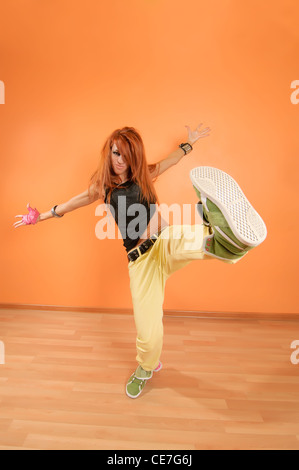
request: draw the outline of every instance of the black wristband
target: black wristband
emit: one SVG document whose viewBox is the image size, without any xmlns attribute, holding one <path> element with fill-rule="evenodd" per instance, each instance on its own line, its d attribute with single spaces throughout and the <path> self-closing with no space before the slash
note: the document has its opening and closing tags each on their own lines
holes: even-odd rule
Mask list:
<svg viewBox="0 0 299 470">
<path fill-rule="evenodd" d="M 191 144 L 187 143 L 183 143 L 178 146 L 183 149 L 185 153 L 185 155 L 189 153 L 193 150 L 193 146 L 192 148 Z"/>
</svg>

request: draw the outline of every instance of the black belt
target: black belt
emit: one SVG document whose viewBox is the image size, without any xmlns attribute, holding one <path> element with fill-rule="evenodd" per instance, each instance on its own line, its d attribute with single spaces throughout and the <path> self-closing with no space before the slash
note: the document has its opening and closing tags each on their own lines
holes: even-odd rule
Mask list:
<svg viewBox="0 0 299 470">
<path fill-rule="evenodd" d="M 131 251 L 128 253 L 128 257 L 129 261 L 136 261 L 139 257 L 145 253 L 154 245 L 158 238 L 160 234 L 161 233 L 158 233 L 153 235 L 148 239 L 146 240 L 135 249 Z"/>
</svg>

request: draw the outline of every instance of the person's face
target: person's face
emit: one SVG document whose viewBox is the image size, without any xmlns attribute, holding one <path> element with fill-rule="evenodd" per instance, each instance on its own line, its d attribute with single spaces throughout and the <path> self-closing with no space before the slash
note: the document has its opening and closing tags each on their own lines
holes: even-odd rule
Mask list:
<svg viewBox="0 0 299 470">
<path fill-rule="evenodd" d="M 112 147 L 112 157 L 111 155 L 113 169 L 116 175 L 120 176 L 122 180 L 126 179 L 127 177 L 129 167 L 125 159 L 120 153 L 115 143 L 114 143 Z"/>
</svg>

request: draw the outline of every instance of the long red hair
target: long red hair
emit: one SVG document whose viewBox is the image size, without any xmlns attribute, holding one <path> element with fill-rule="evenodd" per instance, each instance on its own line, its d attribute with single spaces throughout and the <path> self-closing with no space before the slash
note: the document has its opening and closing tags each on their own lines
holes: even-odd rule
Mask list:
<svg viewBox="0 0 299 470">
<path fill-rule="evenodd" d="M 140 188 L 143 199 L 149 204 L 158 202 L 157 194 L 154 188 L 152 176 L 156 170 L 157 164 L 149 165 L 147 164 L 144 145 L 141 137 L 138 131 L 132 127 L 123 127 L 125 128 L 115 130 L 107 139 L 102 149 L 98 168 L 93 174 L 90 179 L 89 188 L 89 195 L 96 194 L 101 198 L 106 194 L 108 203 L 110 201 L 111 191 L 121 183 L 120 177 L 115 174 L 113 170 L 111 157 L 113 144 L 115 143 L 120 153 L 125 159 L 129 167 L 128 179 L 136 183 Z"/>
</svg>

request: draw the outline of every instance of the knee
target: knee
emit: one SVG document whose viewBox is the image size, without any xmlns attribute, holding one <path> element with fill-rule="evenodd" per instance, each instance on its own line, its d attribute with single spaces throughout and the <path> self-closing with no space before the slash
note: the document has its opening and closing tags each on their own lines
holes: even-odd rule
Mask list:
<svg viewBox="0 0 299 470">
<path fill-rule="evenodd" d="M 144 352 L 148 352 L 153 350 L 160 346 L 163 340 L 163 325 L 161 321 L 161 324 L 154 329 L 156 330 L 148 332 L 148 330 L 140 331 L 138 333 L 136 342 L 137 346 L 137 348 L 143 351 Z"/>
</svg>

